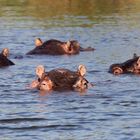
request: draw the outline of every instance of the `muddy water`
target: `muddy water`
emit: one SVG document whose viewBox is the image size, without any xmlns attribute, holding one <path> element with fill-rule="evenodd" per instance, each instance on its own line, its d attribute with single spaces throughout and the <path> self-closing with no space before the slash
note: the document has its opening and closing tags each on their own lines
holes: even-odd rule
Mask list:
<svg viewBox="0 0 140 140">
<path fill-rule="evenodd" d="M 88 0 L 62 0 L 61 3 L 58 1 L 41 0 L 37 1 L 30 0 L 10 1 L 0 0 L 0 50 L 5 47 L 10 48 L 10 59 L 17 65 L 0 69 L 0 129 L 0 140 L 25 140 L 29 139 L 40 140 L 46 139 L 53 140 L 124 140 L 136 140 L 140 139 L 140 91 L 139 87 L 140 83 L 140 77 L 132 75 L 113 76 L 107 72 L 110 65 L 117 62 L 122 62 L 132 57 L 134 52 L 140 55 L 140 4 L 139 0 Z M 35 67 L 40 64 L 44 65 L 48 71 L 54 68 L 62 67 L 74 70 L 80 64 L 85 64 L 87 68 L 86 78 L 96 85 L 89 89 L 86 93 L 70 92 L 64 92 L 40 93 L 36 90 L 30 90 L 26 87 L 35 77 Z M 45 41 L 52 38 L 64 41 L 72 39 L 78 40 L 83 48 L 90 46 L 96 49 L 94 52 L 83 52 L 78 55 L 70 56 L 26 56 L 25 54 L 34 47 L 34 40 L 38 37 Z"/>
</svg>

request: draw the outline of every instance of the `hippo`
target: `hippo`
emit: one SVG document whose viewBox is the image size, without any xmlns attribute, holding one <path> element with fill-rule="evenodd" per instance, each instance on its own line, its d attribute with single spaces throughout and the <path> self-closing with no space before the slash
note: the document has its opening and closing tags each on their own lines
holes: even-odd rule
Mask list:
<svg viewBox="0 0 140 140">
<path fill-rule="evenodd" d="M 114 74 L 115 75 L 123 74 L 127 73 L 136 74 L 140 74 L 140 57 L 135 54 L 134 54 L 133 58 L 126 61 L 122 63 L 120 63 L 112 64 L 109 69 L 109 72 Z"/>
<path fill-rule="evenodd" d="M 45 72 L 45 70 L 44 66 L 40 65 L 36 67 L 36 74 L 38 78 L 39 79 L 35 80 L 31 83 L 31 87 L 34 88 L 36 88 L 42 91 L 50 91 L 52 90 L 57 91 L 74 90 L 79 91 L 83 91 L 87 89 L 90 84 L 85 78 L 86 71 L 86 67 L 83 65 L 79 65 L 78 70 L 76 71 L 70 71 L 72 70 L 62 68 L 54 69 L 48 72 Z"/>
<path fill-rule="evenodd" d="M 79 54 L 80 51 L 94 51 L 94 48 L 89 47 L 87 48 L 83 48 L 79 46 L 81 45 L 77 42 L 79 41 L 73 40 L 65 42 L 59 41 L 60 40 L 51 39 L 47 41 L 43 42 L 40 38 L 37 38 L 35 41 L 35 45 L 36 47 L 32 50 L 27 53 L 27 55 L 33 55 L 37 54 L 39 55 L 43 54 L 44 56 L 44 54 L 51 55 L 63 55 L 65 54 L 70 55 L 75 54 Z"/>
<path fill-rule="evenodd" d="M 12 61 L 8 59 L 9 53 L 9 49 L 8 48 L 4 48 L 0 54 L 0 67 L 8 66 L 13 65 L 15 65 Z"/>
</svg>

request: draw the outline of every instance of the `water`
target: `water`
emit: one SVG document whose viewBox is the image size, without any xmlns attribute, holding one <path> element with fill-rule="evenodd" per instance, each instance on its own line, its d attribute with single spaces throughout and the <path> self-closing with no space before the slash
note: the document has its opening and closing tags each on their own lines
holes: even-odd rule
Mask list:
<svg viewBox="0 0 140 140">
<path fill-rule="evenodd" d="M 139 87 L 140 83 L 140 77 L 132 75 L 113 76 L 107 72 L 110 65 L 117 62 L 122 62 L 132 57 L 134 53 L 140 54 L 139 44 L 140 36 L 140 0 L 88 0 L 66 0 L 56 1 L 42 0 L 36 1 L 30 0 L 10 1 L 0 0 L 0 50 L 5 47 L 9 48 L 11 53 L 10 58 L 16 65 L 0 69 L 0 96 L 1 100 L 0 105 L 0 140 L 25 140 L 29 139 L 38 140 L 98 140 L 140 140 L 140 91 Z M 60 92 L 44 93 L 34 90 L 29 90 L 27 86 L 35 77 L 35 67 L 40 64 L 44 65 L 47 71 L 60 67 L 76 70 L 79 64 L 85 64 L 87 68 L 86 78 L 96 85 L 85 93 L 69 92 L 58 93 Z M 94 52 L 83 52 L 78 55 L 72 56 L 26 56 L 25 54 L 34 47 L 34 40 L 38 37 L 45 41 L 52 38 L 64 41 L 72 39 L 78 40 L 83 48 L 90 46 L 96 49 Z M 15 60 L 16 55 L 24 57 Z"/>
</svg>

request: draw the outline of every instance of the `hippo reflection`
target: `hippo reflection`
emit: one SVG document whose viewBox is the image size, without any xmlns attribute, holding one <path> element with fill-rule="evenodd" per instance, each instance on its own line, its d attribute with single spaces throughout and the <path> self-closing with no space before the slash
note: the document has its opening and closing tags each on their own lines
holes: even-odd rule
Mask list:
<svg viewBox="0 0 140 140">
<path fill-rule="evenodd" d="M 83 91 L 87 89 L 90 84 L 84 77 L 86 73 L 86 69 L 84 65 L 79 65 L 78 69 L 77 71 L 73 71 L 66 69 L 54 69 L 48 72 L 45 72 L 45 68 L 41 65 L 39 65 L 36 69 L 36 74 L 38 78 L 38 80 L 34 80 L 31 84 L 32 89 L 33 88 L 36 88 L 40 90 L 48 91 L 53 90 L 61 91 L 66 90 L 72 90 Z"/>
<path fill-rule="evenodd" d="M 109 72 L 115 74 L 113 75 L 117 75 L 127 73 L 140 74 L 140 57 L 138 57 L 135 53 L 133 58 L 126 61 L 122 63 L 112 64 L 109 69 Z"/>
<path fill-rule="evenodd" d="M 41 54 L 56 55 L 62 55 L 66 54 L 68 55 L 77 54 L 81 51 L 92 51 L 95 49 L 90 47 L 86 48 L 81 48 L 79 43 L 77 43 L 79 42 L 75 40 L 64 42 L 57 40 L 53 39 L 43 42 L 42 41 L 40 38 L 37 38 L 35 41 L 35 45 L 36 47 L 32 50 L 27 53 L 29 55 Z"/>
<path fill-rule="evenodd" d="M 8 59 L 9 53 L 9 49 L 8 48 L 4 48 L 0 54 L 0 67 L 8 66 L 13 65 L 14 65 L 14 63 Z"/>
</svg>

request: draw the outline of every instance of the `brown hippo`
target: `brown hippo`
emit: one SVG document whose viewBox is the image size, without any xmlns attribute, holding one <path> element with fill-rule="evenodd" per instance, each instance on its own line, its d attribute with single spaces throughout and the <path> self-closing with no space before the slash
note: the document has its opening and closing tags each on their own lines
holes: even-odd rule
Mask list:
<svg viewBox="0 0 140 140">
<path fill-rule="evenodd" d="M 36 88 L 40 90 L 48 91 L 53 90 L 59 91 L 68 90 L 72 90 L 83 91 L 87 89 L 90 84 L 89 83 L 84 77 L 86 72 L 86 69 L 84 65 L 81 65 L 79 66 L 77 71 L 73 71 L 66 69 L 54 69 L 48 72 L 45 72 L 45 68 L 41 65 L 39 65 L 36 69 L 36 74 L 38 78 L 38 80 L 34 80 L 31 85 L 32 88 Z"/>
<path fill-rule="evenodd" d="M 14 65 L 14 63 L 8 59 L 9 53 L 9 49 L 8 48 L 4 48 L 0 54 L 0 67 L 7 66 Z"/>
<path fill-rule="evenodd" d="M 109 72 L 115 74 L 113 75 L 117 75 L 127 73 L 140 74 L 140 57 L 138 57 L 135 53 L 133 58 L 126 61 L 122 63 L 112 64 L 109 69 Z"/>
<path fill-rule="evenodd" d="M 35 45 L 36 47 L 32 50 L 27 53 L 27 55 L 43 54 L 52 55 L 62 55 L 66 54 L 68 55 L 77 54 L 81 51 L 92 51 L 95 49 L 90 47 L 86 48 L 81 48 L 79 43 L 77 43 L 79 42 L 75 40 L 64 42 L 57 40 L 53 39 L 43 42 L 42 41 L 40 38 L 37 38 L 35 41 Z"/>
</svg>

